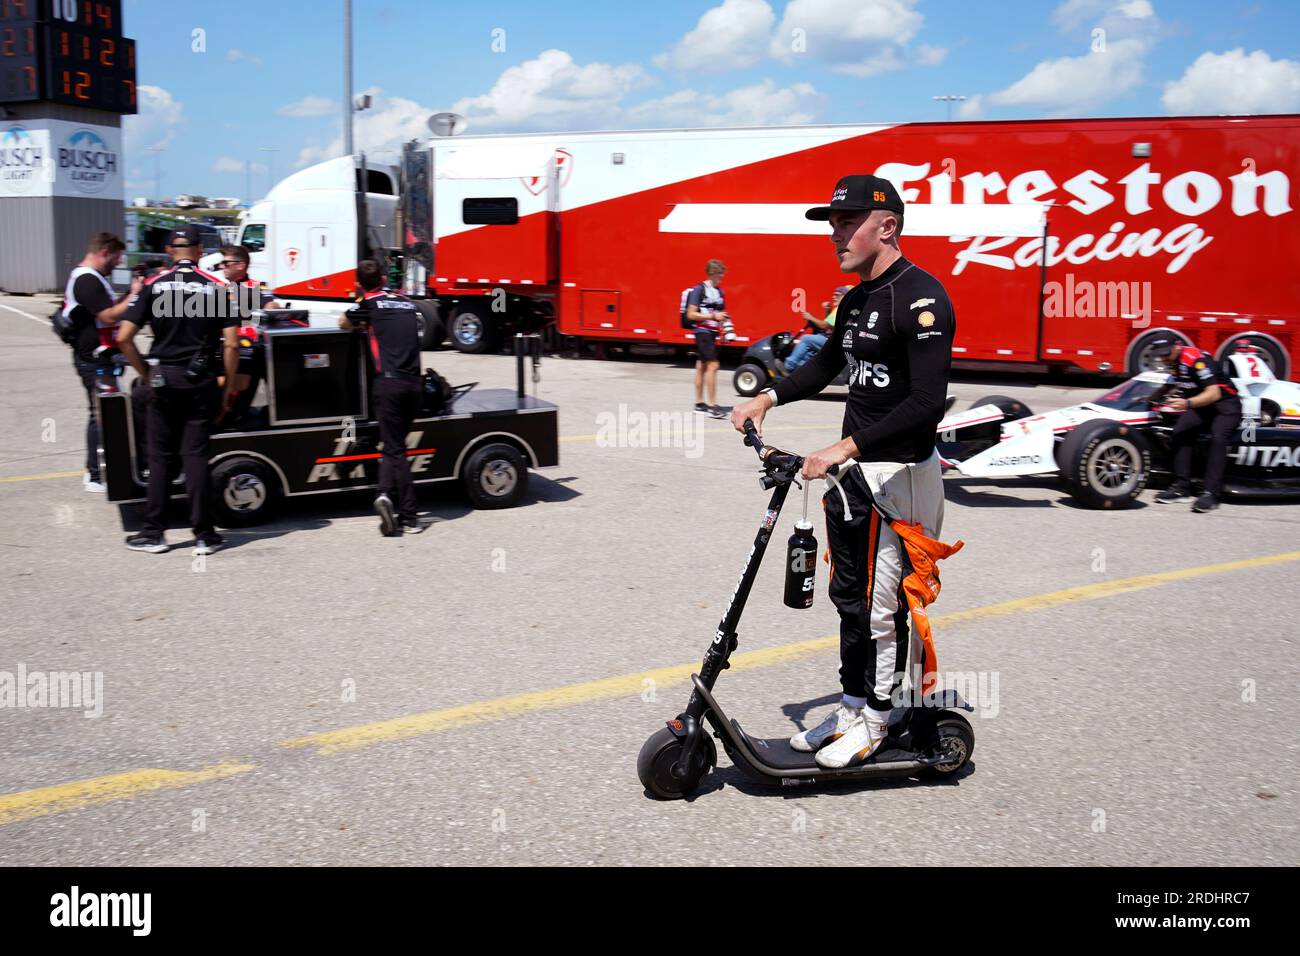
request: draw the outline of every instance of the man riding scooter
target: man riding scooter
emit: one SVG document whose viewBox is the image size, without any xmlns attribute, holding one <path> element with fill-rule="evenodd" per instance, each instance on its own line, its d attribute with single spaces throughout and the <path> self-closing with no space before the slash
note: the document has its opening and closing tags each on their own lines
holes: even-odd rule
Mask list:
<svg viewBox="0 0 1300 956">
<path fill-rule="evenodd" d="M 855 464 L 839 473 L 851 509 L 849 518 L 838 494 L 828 494 L 824 502 L 832 562 L 830 593 L 841 619 L 841 702 L 820 724 L 791 738 L 792 749 L 814 753 L 817 765 L 838 769 L 868 760 L 886 737 L 890 714 L 909 659 L 907 628 L 899 625 L 908 550 L 890 522 L 899 521 L 932 538 L 940 533 L 945 505 L 941 469 L 935 446 L 935 429 L 944 412 L 955 325 L 953 308 L 941 283 L 903 257 L 899 245 L 905 208 L 893 184 L 871 175 L 851 175 L 839 180 L 829 205 L 807 210 L 809 220 L 828 221 L 841 270 L 861 277 L 839 303 L 834 334 L 806 365 L 732 411 L 731 422 L 741 432 L 749 420 L 760 429 L 768 409 L 819 394 L 848 364 L 849 388 L 840 442 L 806 456 L 801 475 L 805 481 L 824 477 L 832 465 Z"/>
</svg>

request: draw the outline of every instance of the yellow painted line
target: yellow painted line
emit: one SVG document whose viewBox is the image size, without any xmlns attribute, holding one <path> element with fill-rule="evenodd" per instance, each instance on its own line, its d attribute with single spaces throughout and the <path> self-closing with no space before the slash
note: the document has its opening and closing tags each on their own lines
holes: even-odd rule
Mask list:
<svg viewBox="0 0 1300 956">
<path fill-rule="evenodd" d="M 648 686 L 659 687 L 685 681 L 701 666 L 697 662 L 526 693 L 303 736 L 280 742 L 281 748 L 317 747 L 322 755 L 352 750 L 376 743 L 387 742 L 581 704 L 641 693 Z M 930 618 L 933 624 L 945 626 L 984 618 L 1038 610 L 1086 600 L 1094 600 L 1159 586 L 1170 582 L 1300 560 L 1300 551 L 1157 573 L 1074 587 Z M 838 647 L 839 637 L 829 636 L 736 654 L 729 660 L 734 670 L 771 666 L 808 657 Z"/>
<path fill-rule="evenodd" d="M 192 771 L 179 771 L 151 768 L 132 771 L 26 791 L 0 795 L 0 825 L 19 822 L 55 813 L 60 813 L 127 799 L 153 791 L 186 787 L 247 772 L 255 768 L 253 764 L 224 763 Z"/>
<path fill-rule="evenodd" d="M 283 748 L 315 747 L 324 755 L 357 749 L 371 744 L 387 742 L 576 705 L 642 693 L 647 686 L 662 687 L 686 681 L 700 664 L 690 663 L 511 696 L 294 738 L 278 743 Z M 224 763 L 193 771 L 145 769 L 0 796 L 0 825 L 131 798 L 158 790 L 186 787 L 255 770 L 254 764 Z M 1274 555 L 1156 573 L 1074 587 L 934 617 L 932 623 L 944 626 L 1002 615 L 1028 612 L 1083 601 L 1100 599 L 1204 576 L 1258 568 L 1300 560 L 1300 550 Z M 836 650 L 838 635 L 738 653 L 730 659 L 734 670 L 768 667 Z"/>
<path fill-rule="evenodd" d="M 84 471 L 68 471 L 64 472 L 57 472 L 34 475 L 4 477 L 0 477 L 0 483 L 7 483 L 29 481 L 35 481 L 75 477 L 84 475 Z"/>
</svg>

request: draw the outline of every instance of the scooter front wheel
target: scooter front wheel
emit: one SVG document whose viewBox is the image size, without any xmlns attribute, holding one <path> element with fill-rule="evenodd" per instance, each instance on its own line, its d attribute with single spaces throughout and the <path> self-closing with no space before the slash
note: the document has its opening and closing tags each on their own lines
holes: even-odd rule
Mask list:
<svg viewBox="0 0 1300 956">
<path fill-rule="evenodd" d="M 927 767 L 924 772 L 925 776 L 932 778 L 947 778 L 955 774 L 967 764 L 974 750 L 974 730 L 965 718 L 955 713 L 949 712 L 939 719 L 935 726 L 935 738 L 934 755 L 948 758 L 941 762 Z"/>
<path fill-rule="evenodd" d="M 717 762 L 716 748 L 706 730 L 701 730 L 700 744 L 693 755 L 685 775 L 679 778 L 673 774 L 673 767 L 680 761 L 684 742 L 665 728 L 650 736 L 642 747 L 637 760 L 638 776 L 646 791 L 658 799 L 671 800 L 687 797 L 697 789 L 700 781 Z"/>
</svg>

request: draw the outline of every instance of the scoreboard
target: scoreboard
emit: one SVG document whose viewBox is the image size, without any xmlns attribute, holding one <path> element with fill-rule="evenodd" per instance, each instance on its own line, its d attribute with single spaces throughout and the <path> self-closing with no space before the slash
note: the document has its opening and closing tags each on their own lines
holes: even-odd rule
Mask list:
<svg viewBox="0 0 1300 956">
<path fill-rule="evenodd" d="M 0 104 L 40 100 L 121 114 L 137 113 L 135 41 L 122 35 L 121 0 L 0 0 Z"/>
</svg>

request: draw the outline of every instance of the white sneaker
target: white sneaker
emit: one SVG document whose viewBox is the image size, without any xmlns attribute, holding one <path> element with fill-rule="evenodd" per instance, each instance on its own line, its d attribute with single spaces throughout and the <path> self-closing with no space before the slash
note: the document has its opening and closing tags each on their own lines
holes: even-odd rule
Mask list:
<svg viewBox="0 0 1300 956">
<path fill-rule="evenodd" d="M 816 751 L 823 746 L 840 738 L 847 729 L 859 716 L 859 712 L 841 702 L 822 722 L 815 727 L 797 734 L 790 739 L 790 745 L 793 750 L 806 753 Z"/>
<path fill-rule="evenodd" d="M 875 752 L 887 735 L 888 712 L 873 711 L 868 708 L 864 708 L 834 742 L 819 750 L 814 757 L 818 765 L 828 769 L 836 769 L 863 762 Z"/>
<path fill-rule="evenodd" d="M 92 479 L 88 472 L 83 477 L 83 488 L 86 492 L 99 493 L 106 493 L 106 485 L 101 481 Z"/>
</svg>

